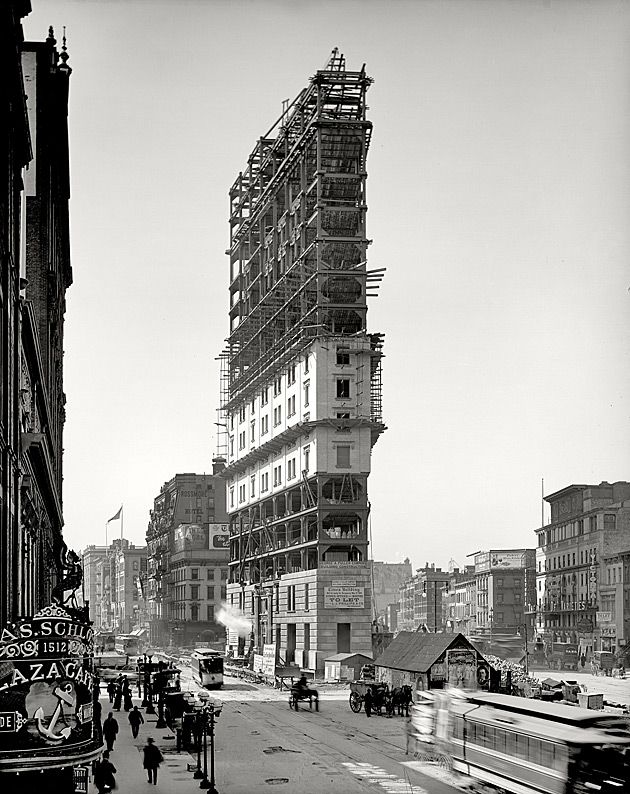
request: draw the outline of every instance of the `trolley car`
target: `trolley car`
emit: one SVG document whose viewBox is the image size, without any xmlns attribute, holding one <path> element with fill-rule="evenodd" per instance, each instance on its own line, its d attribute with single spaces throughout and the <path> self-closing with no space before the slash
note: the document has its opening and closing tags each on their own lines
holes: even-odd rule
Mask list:
<svg viewBox="0 0 630 794">
<path fill-rule="evenodd" d="M 206 688 L 220 688 L 223 684 L 224 662 L 222 654 L 218 651 L 206 648 L 196 648 L 191 655 L 190 662 L 193 679 Z"/>
<path fill-rule="evenodd" d="M 503 791 L 518 794 L 582 794 L 628 791 L 630 786 L 630 728 L 625 717 L 568 706 L 535 702 L 522 698 L 482 693 L 436 692 L 422 694 L 422 700 L 414 708 L 410 728 L 420 753 L 439 761 L 444 765 Z"/>
</svg>

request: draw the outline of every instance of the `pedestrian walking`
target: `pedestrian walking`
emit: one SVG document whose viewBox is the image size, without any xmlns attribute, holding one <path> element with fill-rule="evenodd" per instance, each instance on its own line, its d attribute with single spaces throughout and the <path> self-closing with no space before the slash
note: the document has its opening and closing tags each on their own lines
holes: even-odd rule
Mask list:
<svg viewBox="0 0 630 794">
<path fill-rule="evenodd" d="M 116 691 L 117 687 L 116 682 L 112 680 L 108 683 L 107 687 L 107 691 L 109 698 L 110 704 L 113 704 Z"/>
<path fill-rule="evenodd" d="M 116 781 L 114 775 L 117 771 L 115 767 L 109 759 L 109 752 L 105 750 L 101 760 L 96 762 L 93 773 L 93 780 L 99 794 L 105 794 L 112 791 L 116 788 Z"/>
<path fill-rule="evenodd" d="M 116 688 L 113 707 L 115 711 L 120 711 L 122 700 L 123 693 L 121 684 L 117 680 L 116 684 Z"/>
<path fill-rule="evenodd" d="M 110 753 L 113 749 L 114 743 L 116 739 L 119 728 L 118 723 L 114 717 L 112 712 L 109 712 L 108 716 L 103 725 L 103 735 L 107 745 L 107 749 Z"/>
<path fill-rule="evenodd" d="M 127 678 L 128 677 L 124 677 L 122 684 L 123 706 L 124 710 L 128 712 L 133 708 L 132 694 L 130 684 Z"/>
<path fill-rule="evenodd" d="M 364 704 L 366 716 L 369 718 L 371 715 L 373 703 L 373 696 L 372 692 L 371 687 L 367 686 L 364 698 Z"/>
<path fill-rule="evenodd" d="M 164 759 L 158 747 L 155 745 L 152 737 L 147 737 L 147 743 L 143 749 L 144 758 L 143 767 L 147 770 L 148 782 L 157 785 L 157 775 L 159 766 Z"/>
<path fill-rule="evenodd" d="M 132 710 L 130 711 L 128 719 L 131 726 L 132 734 L 133 738 L 137 738 L 139 731 L 140 725 L 145 723 L 142 714 L 139 710 L 137 706 L 134 706 Z"/>
</svg>

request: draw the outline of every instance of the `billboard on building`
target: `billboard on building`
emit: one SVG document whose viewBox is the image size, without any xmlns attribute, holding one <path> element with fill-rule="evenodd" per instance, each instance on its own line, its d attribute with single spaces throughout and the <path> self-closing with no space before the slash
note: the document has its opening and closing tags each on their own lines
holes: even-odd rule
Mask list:
<svg viewBox="0 0 630 794">
<path fill-rule="evenodd" d="M 208 541 L 208 528 L 200 524 L 179 524 L 174 531 L 174 551 L 177 552 L 188 550 L 195 551 L 204 550 L 209 548 Z"/>
<path fill-rule="evenodd" d="M 87 617 L 83 619 L 74 610 L 68 611 L 55 604 L 44 608 L 34 616 L 4 627 L 0 639 L 0 771 L 22 771 L 59 766 L 59 758 L 65 758 L 67 765 L 89 760 L 101 750 L 93 725 L 93 694 L 94 680 L 91 670 L 94 647 L 94 632 Z"/>
<path fill-rule="evenodd" d="M 229 528 L 228 524 L 209 524 L 210 540 L 210 548 L 215 549 L 229 548 Z"/>
<path fill-rule="evenodd" d="M 491 552 L 490 557 L 490 565 L 491 569 L 516 568 L 522 568 L 525 564 L 525 554 L 522 552 Z"/>
</svg>

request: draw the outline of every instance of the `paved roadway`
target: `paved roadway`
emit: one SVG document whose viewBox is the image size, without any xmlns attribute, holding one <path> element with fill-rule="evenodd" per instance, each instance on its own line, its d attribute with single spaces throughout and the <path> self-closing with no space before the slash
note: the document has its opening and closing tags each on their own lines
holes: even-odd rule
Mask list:
<svg viewBox="0 0 630 794">
<path fill-rule="evenodd" d="M 224 703 L 223 711 L 217 723 L 217 788 L 221 794 L 252 794 L 269 790 L 271 784 L 294 794 L 355 794 L 361 792 L 403 794 L 453 794 L 455 778 L 445 778 L 440 770 L 421 765 L 405 754 L 405 717 L 366 717 L 364 712 L 355 715 L 348 706 L 348 687 L 325 687 L 320 690 L 320 711 L 316 712 L 301 704 L 298 712 L 289 709 L 287 692 L 226 677 L 224 687 L 211 697 Z M 185 670 L 182 677 L 182 688 L 196 691 L 201 688 L 190 679 L 189 672 Z"/>
<path fill-rule="evenodd" d="M 225 704 L 216 725 L 216 789 L 221 794 L 256 794 L 272 790 L 291 794 L 454 794 L 457 781 L 432 768 L 421 765 L 405 754 L 404 718 L 366 717 L 364 712 L 355 715 L 348 706 L 348 690 L 329 687 L 322 691 L 319 713 L 302 707 L 297 713 L 288 708 L 288 693 L 227 677 L 224 686 L 215 696 Z M 165 761 L 160 768 L 157 790 L 182 794 L 199 791 L 199 781 L 193 778 L 189 765 L 194 768 L 196 758 L 184 752 L 176 753 L 174 737 L 168 729 L 156 730 L 156 716 L 146 716 L 138 740 L 132 740 L 127 713 L 113 712 L 121 727 L 111 758 L 117 769 L 117 793 L 122 794 L 146 794 L 148 785 L 142 766 L 142 747 L 151 735 L 164 754 Z M 201 688 L 191 681 L 189 671 L 184 671 L 182 683 L 184 689 L 197 691 Z M 105 694 L 101 699 L 104 718 L 111 709 Z M 90 784 L 90 794 L 96 790 Z"/>
</svg>

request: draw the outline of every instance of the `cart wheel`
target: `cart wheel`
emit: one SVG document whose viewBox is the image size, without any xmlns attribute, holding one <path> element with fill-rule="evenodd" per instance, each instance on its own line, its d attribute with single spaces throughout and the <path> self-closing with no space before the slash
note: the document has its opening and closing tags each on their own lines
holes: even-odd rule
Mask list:
<svg viewBox="0 0 630 794">
<path fill-rule="evenodd" d="M 349 703 L 351 710 L 355 713 L 360 713 L 362 706 L 362 699 L 360 695 L 355 692 L 351 692 L 349 699 Z"/>
</svg>

